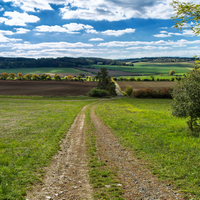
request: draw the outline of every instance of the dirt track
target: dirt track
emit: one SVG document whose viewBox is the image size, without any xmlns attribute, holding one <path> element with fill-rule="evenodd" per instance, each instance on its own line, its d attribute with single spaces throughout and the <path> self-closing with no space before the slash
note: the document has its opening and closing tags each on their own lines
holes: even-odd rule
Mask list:
<svg viewBox="0 0 200 200">
<path fill-rule="evenodd" d="M 93 190 L 89 182 L 85 142 L 86 138 L 85 133 L 86 128 L 85 119 L 85 113 L 86 107 L 84 107 L 80 114 L 76 118 L 72 126 L 68 132 L 65 139 L 61 143 L 61 150 L 54 157 L 51 166 L 46 168 L 46 175 L 44 179 L 43 184 L 37 185 L 33 189 L 27 196 L 27 199 L 32 200 L 44 200 L 48 199 L 57 200 L 63 199 L 64 200 L 69 200 L 92 199 Z M 168 200 L 183 199 L 183 197 L 169 185 L 163 182 L 158 181 L 157 177 L 151 174 L 147 168 L 147 164 L 142 161 L 135 158 L 134 153 L 129 150 L 122 147 L 109 129 L 101 121 L 94 113 L 95 105 L 91 111 L 91 115 L 92 123 L 96 126 L 97 146 L 99 158 L 107 163 L 109 167 L 118 169 L 117 174 L 119 179 L 122 183 L 123 197 L 128 200 L 134 200 L 139 199 L 146 200 L 157 199 Z"/>
<path fill-rule="evenodd" d="M 96 87 L 97 87 L 97 82 L 86 82 L 66 81 L 13 81 L 5 80 L 7 81 L 0 80 L 0 95 L 18 95 L 35 96 L 33 95 L 40 96 L 76 96 L 85 95 L 92 89 Z"/>
</svg>

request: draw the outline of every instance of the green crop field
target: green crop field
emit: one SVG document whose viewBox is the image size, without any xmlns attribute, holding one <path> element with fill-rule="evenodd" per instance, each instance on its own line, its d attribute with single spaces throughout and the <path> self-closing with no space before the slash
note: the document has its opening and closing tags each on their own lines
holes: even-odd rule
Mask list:
<svg viewBox="0 0 200 200">
<path fill-rule="evenodd" d="M 157 174 L 159 178 L 171 182 L 187 196 L 188 193 L 195 195 L 196 199 L 200 199 L 200 169 L 199 165 L 200 161 L 200 138 L 192 136 L 186 125 L 186 120 L 174 118 L 171 114 L 171 100 L 153 99 L 140 99 L 120 98 L 122 99 L 112 100 L 98 104 L 96 112 L 104 122 L 107 125 L 112 129 L 115 135 L 124 146 L 133 150 L 138 159 L 146 160 L 149 164 L 153 174 Z"/>
<path fill-rule="evenodd" d="M 0 125 L 1 129 L 0 136 L 0 199 L 19 200 L 23 198 L 30 186 L 36 182 L 40 181 L 44 173 L 43 169 L 49 162 L 51 158 L 59 148 L 59 141 L 64 138 L 69 128 L 73 122 L 76 116 L 83 106 L 92 102 L 93 101 L 63 101 L 49 100 L 26 100 L 8 99 L 0 98 Z"/>
<path fill-rule="evenodd" d="M 64 73 L 75 73 L 79 74 L 80 73 L 85 73 L 82 71 L 71 68 L 17 68 L 15 69 L 0 69 L 0 73 L 7 72 L 7 73 L 11 73 L 11 72 L 16 74 L 18 73 L 22 73 L 23 75 L 28 74 L 48 74 L 53 73 L 53 74 L 57 73 L 55 74 Z"/>
<path fill-rule="evenodd" d="M 121 71 L 135 73 L 147 75 L 158 74 L 165 74 L 165 75 L 169 74 L 170 69 L 171 70 L 173 70 L 177 73 L 175 74 L 183 74 L 189 72 L 192 67 L 193 69 L 194 64 L 192 63 L 188 63 L 184 62 L 180 63 L 179 62 L 171 63 L 157 63 L 145 62 L 142 62 L 138 63 L 134 63 L 134 66 L 121 66 L 103 65 L 92 65 L 92 67 L 99 69 L 103 67 L 107 67 L 105 68 L 110 69 L 117 71 Z"/>
</svg>

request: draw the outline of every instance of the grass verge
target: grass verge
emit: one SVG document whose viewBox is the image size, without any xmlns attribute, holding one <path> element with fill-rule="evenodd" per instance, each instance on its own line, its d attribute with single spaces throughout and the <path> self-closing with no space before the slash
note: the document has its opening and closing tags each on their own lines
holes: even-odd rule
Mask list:
<svg viewBox="0 0 200 200">
<path fill-rule="evenodd" d="M 29 190 L 34 183 L 40 182 L 44 174 L 43 168 L 48 165 L 52 157 L 60 149 L 59 141 L 63 138 L 73 122 L 76 116 L 80 111 L 84 105 L 91 103 L 92 101 L 67 102 L 63 101 L 53 101 L 17 100 L 0 99 L 0 124 L 1 128 L 0 137 L 0 200 L 23 200 L 27 190 Z"/>
<path fill-rule="evenodd" d="M 25 99 L 40 100 L 84 100 L 97 99 L 97 100 L 99 99 L 95 97 L 83 96 L 68 96 L 64 97 L 54 96 L 28 96 L 12 95 L 13 96 L 9 95 L 0 95 L 0 100 L 1 98 L 4 99 L 2 98 L 11 99 Z"/>
<path fill-rule="evenodd" d="M 177 119 L 171 115 L 171 107 L 170 105 L 172 100 L 156 99 L 140 99 L 120 98 L 122 99 L 111 100 L 97 105 L 96 113 L 103 120 L 106 125 L 110 127 L 119 139 L 119 140 L 123 145 L 132 149 L 137 157 L 147 161 L 150 165 L 153 174 L 157 174 L 159 178 L 168 182 L 172 183 L 184 193 L 186 198 L 188 194 L 195 195 L 195 199 L 200 199 L 200 169 L 199 165 L 200 161 L 200 138 L 192 136 L 187 127 L 184 119 Z"/>
<path fill-rule="evenodd" d="M 94 124 L 91 121 L 89 107 L 86 111 L 86 122 L 88 129 L 87 127 L 86 134 L 87 138 L 86 139 L 86 148 L 89 161 L 88 164 L 90 171 L 89 169 L 90 185 L 91 183 L 94 189 L 94 199 L 98 199 L 111 200 L 109 199 L 123 200 L 122 196 L 121 198 L 122 192 L 121 188 L 117 187 L 118 182 L 116 177 L 117 175 L 116 171 L 113 170 L 109 168 L 103 160 L 99 159 L 98 155 L 98 151 L 100 151 L 100 149 L 97 150 L 97 139 L 95 133 L 96 128 Z"/>
</svg>

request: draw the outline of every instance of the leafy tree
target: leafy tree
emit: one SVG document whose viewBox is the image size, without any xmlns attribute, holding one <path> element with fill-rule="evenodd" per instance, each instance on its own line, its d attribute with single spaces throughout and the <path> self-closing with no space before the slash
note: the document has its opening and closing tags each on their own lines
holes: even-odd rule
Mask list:
<svg viewBox="0 0 200 200">
<path fill-rule="evenodd" d="M 13 73 L 9 73 L 8 75 L 10 78 L 10 79 L 14 80 L 16 76 L 17 75 Z"/>
<path fill-rule="evenodd" d="M 79 74 L 77 77 L 79 81 L 81 80 L 82 76 Z"/>
<path fill-rule="evenodd" d="M 174 70 L 170 70 L 169 75 L 174 75 L 175 73 L 175 71 Z"/>
<path fill-rule="evenodd" d="M 189 73 L 180 83 L 175 86 L 173 91 L 172 94 L 173 99 L 172 108 L 172 114 L 175 116 L 183 118 L 187 118 L 187 123 L 189 128 L 192 130 L 198 126 L 198 122 L 200 118 L 200 72 L 196 69 L 195 69 Z"/>
<path fill-rule="evenodd" d="M 4 81 L 5 80 L 7 79 L 9 75 L 5 72 L 3 73 L 1 73 L 1 77 Z"/>
<path fill-rule="evenodd" d="M 23 78 L 23 74 L 22 73 L 18 73 L 18 77 L 19 79 Z"/>
<path fill-rule="evenodd" d="M 97 81 L 98 79 L 98 84 L 97 88 L 100 89 L 106 90 L 110 92 L 110 94 L 115 95 L 116 95 L 116 93 L 115 88 L 116 88 L 114 80 L 113 81 L 112 77 L 108 76 L 108 73 L 107 68 L 103 67 L 103 69 L 102 67 L 100 73 L 99 71 L 96 77 Z"/>
<path fill-rule="evenodd" d="M 67 78 L 69 80 L 71 80 L 73 77 L 74 76 L 68 75 Z"/>
<path fill-rule="evenodd" d="M 57 81 L 61 81 L 61 78 L 59 74 L 55 74 L 54 77 L 55 80 Z"/>
<path fill-rule="evenodd" d="M 200 27 L 199 29 L 200 23 L 200 4 L 196 4 L 188 2 L 187 3 L 183 2 L 175 1 L 175 0 L 170 4 L 173 6 L 175 13 L 175 14 L 172 18 L 173 22 L 174 20 L 175 22 L 174 28 L 181 29 L 179 30 L 186 29 L 191 29 L 197 35 L 199 35 L 200 33 Z M 189 23 L 191 24 L 188 24 Z"/>
<path fill-rule="evenodd" d="M 27 80 L 31 80 L 32 76 L 31 74 L 27 74 L 23 77 Z"/>
</svg>

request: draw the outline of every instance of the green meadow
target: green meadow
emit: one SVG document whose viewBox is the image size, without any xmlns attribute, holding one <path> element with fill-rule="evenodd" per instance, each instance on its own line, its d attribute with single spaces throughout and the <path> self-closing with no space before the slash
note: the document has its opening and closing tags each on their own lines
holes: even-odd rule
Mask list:
<svg viewBox="0 0 200 200">
<path fill-rule="evenodd" d="M 59 149 L 59 141 L 64 138 L 68 130 L 72 124 L 76 116 L 80 111 L 82 107 L 92 102 L 93 101 L 51 101 L 28 99 L 30 100 L 8 99 L 0 98 L 0 125 L 1 129 L 0 136 L 0 200 L 21 200 L 26 193 L 35 182 L 40 182 L 44 174 L 44 167 L 48 165 L 52 157 Z"/>
<path fill-rule="evenodd" d="M 59 74 L 60 73 L 75 73 L 80 74 L 78 73 L 83 73 L 85 72 L 72 68 L 16 68 L 14 69 L 0 69 L 0 73 L 6 72 L 7 73 L 13 73 L 17 74 L 18 73 L 22 73 L 23 75 L 28 74 L 42 74 L 55 73 Z"/>
<path fill-rule="evenodd" d="M 200 169 L 199 165 L 200 161 L 200 138 L 192 136 L 186 125 L 186 120 L 173 117 L 171 114 L 171 104 L 172 100 L 158 99 L 140 99 L 123 98 L 104 102 L 97 105 L 96 114 L 102 119 L 104 123 L 112 129 L 115 135 L 121 143 L 123 145 L 133 151 L 135 155 L 138 159 L 142 159 L 149 163 L 152 173 L 157 175 L 161 179 L 171 182 L 184 193 L 187 199 L 187 194 L 192 194 L 196 196 L 195 199 L 200 199 Z"/>
<path fill-rule="evenodd" d="M 181 62 L 169 63 L 158 63 L 144 62 L 140 62 L 138 63 L 134 63 L 134 66 L 121 66 L 103 65 L 92 65 L 92 67 L 99 69 L 103 67 L 117 71 L 122 71 L 126 72 L 137 73 L 146 75 L 161 74 L 165 74 L 165 75 L 169 74 L 170 69 L 171 70 L 173 70 L 177 73 L 175 74 L 183 74 L 189 72 L 192 67 L 193 69 L 194 64 L 192 63 Z"/>
</svg>

